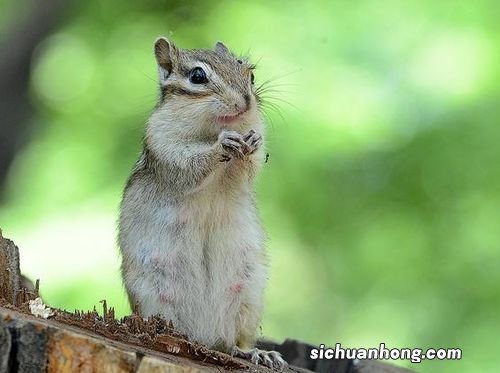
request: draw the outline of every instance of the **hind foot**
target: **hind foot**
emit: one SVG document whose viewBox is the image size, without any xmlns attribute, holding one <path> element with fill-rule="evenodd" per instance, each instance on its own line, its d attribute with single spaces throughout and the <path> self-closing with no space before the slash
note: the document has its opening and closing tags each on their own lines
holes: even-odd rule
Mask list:
<svg viewBox="0 0 500 373">
<path fill-rule="evenodd" d="M 270 351 L 260 350 L 256 348 L 249 351 L 243 351 L 235 346 L 232 351 L 232 356 L 242 358 L 248 360 L 257 365 L 261 364 L 273 369 L 282 370 L 288 365 L 285 360 L 281 356 L 281 354 L 275 351 Z"/>
</svg>

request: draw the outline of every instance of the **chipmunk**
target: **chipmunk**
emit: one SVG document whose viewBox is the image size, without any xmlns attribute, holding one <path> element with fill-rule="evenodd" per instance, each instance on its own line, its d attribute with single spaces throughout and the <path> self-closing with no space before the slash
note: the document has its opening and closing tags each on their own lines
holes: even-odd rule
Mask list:
<svg viewBox="0 0 500 373">
<path fill-rule="evenodd" d="M 193 340 L 213 348 L 280 370 L 287 365 L 278 352 L 249 349 L 254 343 L 261 319 L 264 289 L 267 276 L 267 261 L 264 249 L 264 234 L 258 217 L 253 188 L 253 181 L 264 160 L 264 126 L 257 93 L 254 87 L 254 66 L 244 59 L 234 56 L 223 43 L 218 42 L 213 50 L 186 50 L 178 48 L 165 38 L 159 38 L 153 47 L 158 67 L 161 96 L 156 109 L 147 122 L 142 153 L 135 166 L 124 190 L 119 223 L 119 242 L 122 258 L 121 272 L 131 305 L 138 304 L 142 316 L 160 315 L 172 321 L 175 327 Z"/>
</svg>

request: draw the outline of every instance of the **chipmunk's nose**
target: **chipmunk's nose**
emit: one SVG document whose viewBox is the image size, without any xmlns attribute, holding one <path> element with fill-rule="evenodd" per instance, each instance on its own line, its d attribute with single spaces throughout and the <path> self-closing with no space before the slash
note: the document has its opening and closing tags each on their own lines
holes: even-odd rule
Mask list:
<svg viewBox="0 0 500 373">
<path fill-rule="evenodd" d="M 234 106 L 235 109 L 238 113 L 242 113 L 247 111 L 248 109 L 248 105 L 245 103 L 235 103 Z"/>
<path fill-rule="evenodd" d="M 235 103 L 234 106 L 236 110 L 240 113 L 246 112 L 250 107 L 250 95 L 248 94 L 244 94 L 243 96 L 243 100 L 244 102 Z"/>
</svg>

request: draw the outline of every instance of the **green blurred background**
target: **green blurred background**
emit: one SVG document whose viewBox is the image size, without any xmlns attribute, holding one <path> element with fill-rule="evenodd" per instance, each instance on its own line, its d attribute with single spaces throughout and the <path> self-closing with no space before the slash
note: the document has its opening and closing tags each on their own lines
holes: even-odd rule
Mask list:
<svg viewBox="0 0 500 373">
<path fill-rule="evenodd" d="M 25 129 L 3 182 L 0 223 L 5 236 L 14 239 L 21 249 L 21 267 L 28 276 L 41 279 L 41 290 L 46 302 L 56 307 L 88 309 L 105 297 L 122 315 L 129 312 L 119 276 L 119 261 L 115 238 L 118 207 L 124 183 L 140 151 L 143 125 L 156 103 L 157 87 L 152 45 L 157 36 L 166 35 L 182 48 L 211 48 L 218 39 L 257 62 L 256 83 L 273 78 L 274 100 L 281 112 L 268 108 L 268 150 L 271 156 L 258 182 L 258 199 L 269 240 L 271 273 L 262 332 L 273 339 L 296 338 L 315 344 L 340 342 L 346 347 L 373 347 L 384 341 L 389 347 L 462 347 L 462 361 L 431 361 L 416 365 L 400 362 L 421 372 L 497 372 L 499 368 L 500 300 L 498 295 L 500 280 L 500 122 L 500 4 L 496 1 L 152 1 L 97 0 L 65 2 L 52 0 L 60 12 L 31 53 L 27 84 L 28 100 L 34 113 L 22 122 Z M 24 21 L 34 5 L 29 1 L 0 0 L 0 39 L 7 47 L 0 54 L 2 60 L 11 58 L 18 45 L 8 32 Z M 0 117 L 0 131 L 4 145 L 12 141 L 5 128 L 10 123 Z"/>
</svg>

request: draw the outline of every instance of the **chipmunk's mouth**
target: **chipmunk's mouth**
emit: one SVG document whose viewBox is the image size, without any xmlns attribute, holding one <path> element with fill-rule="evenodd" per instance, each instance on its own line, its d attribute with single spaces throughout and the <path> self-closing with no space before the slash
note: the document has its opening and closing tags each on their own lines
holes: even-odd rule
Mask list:
<svg viewBox="0 0 500 373">
<path fill-rule="evenodd" d="M 217 117 L 217 121 L 220 123 L 227 124 L 231 124 L 239 121 L 244 114 L 249 110 L 247 109 L 245 109 L 245 110 L 235 114 L 224 115 L 220 116 Z"/>
</svg>

